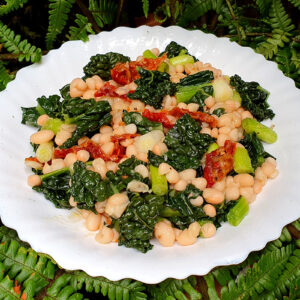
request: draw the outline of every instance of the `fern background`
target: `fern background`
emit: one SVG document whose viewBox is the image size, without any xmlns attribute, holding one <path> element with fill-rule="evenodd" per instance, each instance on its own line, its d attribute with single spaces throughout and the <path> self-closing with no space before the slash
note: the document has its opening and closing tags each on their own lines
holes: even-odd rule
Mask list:
<svg viewBox="0 0 300 300">
<path fill-rule="evenodd" d="M 165 26 L 178 25 L 191 30 L 198 29 L 220 36 L 225 36 L 241 45 L 250 47 L 270 60 L 275 61 L 284 74 L 294 80 L 296 86 L 300 89 L 300 0 L 110 0 L 0 0 L 0 92 L 14 78 L 17 71 L 28 64 L 41 61 L 42 55 L 59 46 L 66 41 L 80 39 L 87 42 L 88 35 L 121 26 L 136 27 L 145 24 L 150 26 L 157 25 Z M 267 244 L 264 250 L 251 253 L 245 261 L 239 265 L 216 268 L 208 274 L 200 277 L 192 276 L 183 280 L 168 279 L 158 285 L 148 285 L 129 279 L 113 282 L 101 277 L 93 278 L 81 271 L 71 272 L 62 269 L 46 255 L 37 253 L 27 244 L 19 239 L 16 232 L 4 226 L 0 227 L 0 300 L 30 299 L 57 300 L 104 299 L 117 300 L 137 300 L 150 299 L 165 300 L 210 299 L 214 300 L 257 299 L 300 299 L 300 219 L 283 229 L 280 238 Z"/>
</svg>

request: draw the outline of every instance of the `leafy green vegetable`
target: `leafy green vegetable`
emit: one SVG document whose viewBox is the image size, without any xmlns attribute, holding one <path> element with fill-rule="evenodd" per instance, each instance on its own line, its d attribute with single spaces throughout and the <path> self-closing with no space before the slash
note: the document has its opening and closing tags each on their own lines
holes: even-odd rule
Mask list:
<svg viewBox="0 0 300 300">
<path fill-rule="evenodd" d="M 73 98 L 70 95 L 70 84 L 67 84 L 64 86 L 59 90 L 62 98 L 64 99 L 68 99 Z"/>
<path fill-rule="evenodd" d="M 36 191 L 44 194 L 45 198 L 52 202 L 57 208 L 65 208 L 70 209 L 71 207 L 69 203 L 70 194 L 69 190 L 70 188 L 69 184 L 70 178 L 70 174 L 68 173 L 62 173 L 64 174 L 59 174 L 56 176 L 51 176 L 43 180 L 41 185 L 32 188 Z"/>
<path fill-rule="evenodd" d="M 102 180 L 100 175 L 97 173 L 86 169 L 86 165 L 82 162 L 77 161 L 74 165 L 73 169 L 74 173 L 72 174 L 71 179 L 72 184 L 70 188 L 70 193 L 79 208 L 84 209 L 93 210 L 96 202 L 100 202 L 104 201 L 112 195 L 114 194 L 111 186 L 109 180 Z"/>
<path fill-rule="evenodd" d="M 268 153 L 264 151 L 264 148 L 262 143 L 257 137 L 256 133 L 254 132 L 249 134 L 245 134 L 244 138 L 239 142 L 243 145 L 244 145 L 247 150 L 250 157 L 252 166 L 254 170 L 258 167 L 264 162 L 265 158 L 272 156 Z"/>
<path fill-rule="evenodd" d="M 140 68 L 138 71 L 141 77 L 141 78 L 135 81 L 138 86 L 135 92 L 127 95 L 130 99 L 138 99 L 143 102 L 154 107 L 155 109 L 161 108 L 161 104 L 164 96 L 167 95 L 174 95 L 176 91 L 176 84 L 170 81 L 170 76 L 168 73 L 156 71 L 151 71 Z"/>
<path fill-rule="evenodd" d="M 205 104 L 204 101 L 206 98 L 213 95 L 213 88 L 212 84 L 208 83 L 204 83 L 206 84 L 199 85 L 183 86 L 178 87 L 178 89 L 176 93 L 176 97 L 178 104 L 179 102 L 192 103 L 198 103 L 202 111 Z"/>
<path fill-rule="evenodd" d="M 223 108 L 218 108 L 214 110 L 213 113 L 213 114 L 218 116 L 219 117 L 225 113 L 225 109 Z"/>
<path fill-rule="evenodd" d="M 264 89 L 256 82 L 246 82 L 242 80 L 240 76 L 235 75 L 230 78 L 230 85 L 234 87 L 239 94 L 242 99 L 242 107 L 250 111 L 255 118 L 260 121 L 267 119 L 272 119 L 275 115 L 273 111 L 269 108 L 269 104 L 267 102 L 268 97 L 270 93 Z"/>
<path fill-rule="evenodd" d="M 103 80 L 107 80 L 111 79 L 110 70 L 119 62 L 124 63 L 131 60 L 130 59 L 130 58 L 119 53 L 111 52 L 109 52 L 105 54 L 98 54 L 94 56 L 91 57 L 90 61 L 83 69 L 86 77 L 92 77 L 93 75 L 97 75 L 101 77 Z"/>
<path fill-rule="evenodd" d="M 211 83 L 211 82 L 214 78 L 213 72 L 208 70 L 205 70 L 186 77 L 181 79 L 178 85 L 182 87 L 183 86 L 188 86 L 201 85 L 207 83 Z"/>
<path fill-rule="evenodd" d="M 40 115 L 36 108 L 37 107 L 28 107 L 30 108 L 21 107 L 22 113 L 22 119 L 21 123 L 29 126 L 38 127 L 37 122 L 37 120 Z"/>
<path fill-rule="evenodd" d="M 42 109 L 44 114 L 46 114 L 52 118 L 60 118 L 61 116 L 61 107 L 60 96 L 56 95 L 51 95 L 48 97 L 44 96 L 37 98 L 38 105 L 40 109 Z"/>
<path fill-rule="evenodd" d="M 142 197 L 142 196 L 137 194 L 133 194 L 130 198 L 130 203 L 127 208 L 125 212 L 119 220 L 120 237 L 119 238 L 119 245 L 123 245 L 130 248 L 134 248 L 144 253 L 152 249 L 153 246 L 150 244 L 150 240 L 152 237 L 155 224 L 158 222 L 159 212 L 161 209 L 164 201 L 163 197 L 150 194 Z"/>
<path fill-rule="evenodd" d="M 155 166 L 155 167 L 159 167 L 160 164 L 164 162 L 166 162 L 165 158 L 167 159 L 166 157 L 157 155 L 152 152 L 153 151 L 148 151 L 148 158 L 149 164 Z"/>
<path fill-rule="evenodd" d="M 172 129 L 170 129 L 164 141 L 167 146 L 169 150 L 165 155 L 169 164 L 177 170 L 180 171 L 190 168 L 197 169 L 200 165 L 200 160 L 207 150 L 210 144 L 216 140 L 209 135 L 200 133 L 201 128 L 200 124 L 193 119 L 187 114 L 186 114 L 177 121 Z"/>
<path fill-rule="evenodd" d="M 167 53 L 167 57 L 170 58 L 177 56 L 181 54 L 187 54 L 188 52 L 188 51 L 185 47 L 180 45 L 174 41 L 171 41 L 166 47 L 164 52 L 161 53 L 160 56 L 164 54 L 165 52 Z"/>
<path fill-rule="evenodd" d="M 157 122 L 153 122 L 144 117 L 139 113 L 135 112 L 127 112 L 125 109 L 123 112 L 123 121 L 127 124 L 134 124 L 138 127 L 137 128 L 138 133 L 142 134 L 142 135 L 154 130 L 163 130 L 163 127 L 161 123 Z"/>
</svg>

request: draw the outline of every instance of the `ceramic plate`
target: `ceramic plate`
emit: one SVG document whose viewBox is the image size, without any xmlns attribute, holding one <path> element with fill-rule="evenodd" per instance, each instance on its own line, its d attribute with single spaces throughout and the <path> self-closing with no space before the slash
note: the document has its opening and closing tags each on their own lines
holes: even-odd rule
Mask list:
<svg viewBox="0 0 300 300">
<path fill-rule="evenodd" d="M 17 230 L 21 239 L 30 243 L 34 250 L 46 253 L 53 257 L 61 267 L 71 270 L 80 269 L 93 276 L 104 276 L 112 280 L 131 278 L 148 283 L 157 283 L 169 277 L 181 279 L 193 274 L 201 276 L 217 266 L 241 263 L 251 251 L 262 249 L 267 242 L 278 237 L 283 226 L 300 217 L 299 183 L 300 179 L 299 137 L 300 133 L 300 92 L 296 88 L 292 80 L 284 76 L 275 63 L 266 61 L 262 55 L 257 54 L 249 48 L 241 47 L 225 38 L 218 38 L 210 34 L 205 34 L 200 31 L 188 31 L 178 27 L 161 28 L 144 26 L 136 29 L 121 28 L 91 36 L 89 42 L 73 41 L 64 43 L 58 50 L 53 50 L 42 59 L 42 63 L 29 66 L 19 71 L 16 78 L 0 95 L 0 214 L 4 224 Z M 170 248 L 163 248 L 156 243 L 152 251 L 145 254 L 113 244 L 101 245 L 94 240 L 94 235 L 85 229 L 83 221 L 75 211 L 57 209 L 40 194 L 36 193 L 27 186 L 27 176 L 31 172 L 24 167 L 24 158 L 32 154 L 28 139 L 35 129 L 20 124 L 21 118 L 21 106 L 35 106 L 37 96 L 56 94 L 60 88 L 75 78 L 83 75 L 82 69 L 93 55 L 110 51 L 119 52 L 134 59 L 146 49 L 157 47 L 162 50 L 173 40 L 183 45 L 201 61 L 208 62 L 228 75 L 238 74 L 246 81 L 256 80 L 271 93 L 269 102 L 277 115 L 272 122 L 278 135 L 278 143 L 266 146 L 266 150 L 278 158 L 278 167 L 281 173 L 276 179 L 268 182 L 263 191 L 251 205 L 249 214 L 237 228 L 226 224 L 221 227 L 213 239 L 199 239 L 196 244 L 186 247 L 175 246 Z"/>
</svg>

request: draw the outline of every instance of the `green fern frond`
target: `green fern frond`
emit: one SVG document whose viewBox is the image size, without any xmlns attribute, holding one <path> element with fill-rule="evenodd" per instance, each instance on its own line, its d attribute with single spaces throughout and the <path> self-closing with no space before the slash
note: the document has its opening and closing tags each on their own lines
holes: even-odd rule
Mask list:
<svg viewBox="0 0 300 300">
<path fill-rule="evenodd" d="M 266 16 L 269 10 L 269 8 L 271 4 L 272 0 L 255 0 L 256 3 L 258 7 L 261 14 L 261 15 Z"/>
<path fill-rule="evenodd" d="M 89 0 L 89 10 L 90 10 L 92 14 L 94 19 L 100 28 L 102 28 L 106 25 L 108 25 L 112 24 L 115 18 L 117 10 L 117 3 L 113 1 L 105 0 Z"/>
<path fill-rule="evenodd" d="M 212 10 L 219 12 L 223 4 L 223 0 L 189 0 L 186 5 L 181 16 L 178 21 L 178 25 L 183 26 L 183 27 L 188 25 L 189 23 L 194 21 L 209 11 Z"/>
<path fill-rule="evenodd" d="M 80 271 L 75 271 L 77 272 L 72 273 L 71 284 L 74 289 L 80 290 L 85 286 L 86 291 L 89 292 L 101 293 L 103 296 L 107 296 L 109 300 L 144 300 L 148 298 L 144 292 L 145 287 L 142 283 L 138 281 L 134 281 L 130 279 L 126 279 L 118 281 L 111 281 L 103 277 L 91 277 L 84 272 Z"/>
<path fill-rule="evenodd" d="M 15 35 L 15 33 L 0 21 L 0 42 L 2 42 L 3 43 L 5 48 L 10 52 L 18 55 L 18 60 L 21 61 L 25 59 L 27 61 L 35 62 L 39 62 L 41 59 L 42 54 L 41 49 L 31 45 L 26 39 L 21 41 L 21 36 L 19 35 Z"/>
<path fill-rule="evenodd" d="M 6 69 L 2 61 L 0 61 L 0 91 L 5 89 L 6 86 L 8 82 L 11 82 L 9 81 L 13 80 L 13 76 L 9 75 L 9 74 Z M 1 226 L 0 229 L 1 230 Z M 0 233 L 1 235 L 1 232 Z"/>
<path fill-rule="evenodd" d="M 300 9 L 300 0 L 288 0 L 289 2 L 293 4 L 296 8 Z"/>
<path fill-rule="evenodd" d="M 227 287 L 223 287 L 221 291 L 221 296 L 222 300 L 231 300 L 233 299 L 238 300 L 247 299 L 251 297 L 258 300 L 260 294 L 265 290 L 271 290 L 276 287 L 276 282 L 281 273 L 293 250 L 291 244 L 286 247 L 265 254 L 260 258 L 258 262 L 253 265 L 253 267 L 248 269 L 246 273 L 238 277 L 237 282 L 233 281 L 234 280 L 230 281 Z"/>
<path fill-rule="evenodd" d="M 287 33 L 294 29 L 296 27 L 292 24 L 292 20 L 290 19 L 283 6 L 281 0 L 273 0 L 272 3 L 270 10 L 270 23 L 272 28 L 274 29 L 278 29 L 285 33 Z"/>
<path fill-rule="evenodd" d="M 187 300 L 189 299 L 194 300 L 201 299 L 202 297 L 200 293 L 195 289 L 196 281 L 194 276 L 191 276 L 190 278 L 182 280 L 172 279 L 168 279 L 156 285 L 149 285 L 147 288 L 151 296 L 151 299 L 156 300 L 164 300 L 169 297 L 174 296 L 178 299 Z M 188 293 L 189 298 L 187 298 L 183 293 Z"/>
<path fill-rule="evenodd" d="M 6 0 L 6 4 L 0 5 L 0 16 L 7 14 L 21 7 L 23 7 L 24 4 L 27 3 L 28 0 Z"/>
<path fill-rule="evenodd" d="M 146 18 L 148 17 L 149 7 L 149 0 L 142 0 L 143 7 L 143 11 Z"/>
<path fill-rule="evenodd" d="M 76 0 L 49 0 L 50 4 L 49 5 L 49 20 L 48 31 L 46 37 L 46 45 L 47 49 L 49 49 L 53 48 L 53 44 L 55 41 L 57 37 L 57 35 L 61 33 L 67 23 L 68 15 L 75 1 Z"/>
<path fill-rule="evenodd" d="M 88 36 L 89 32 L 90 34 L 94 34 L 91 23 L 88 22 L 88 18 L 82 15 L 78 14 L 76 14 L 76 16 L 75 23 L 79 26 L 77 27 L 71 26 L 69 30 L 69 39 L 72 40 L 79 40 L 79 39 L 85 42 L 89 40 Z"/>
</svg>

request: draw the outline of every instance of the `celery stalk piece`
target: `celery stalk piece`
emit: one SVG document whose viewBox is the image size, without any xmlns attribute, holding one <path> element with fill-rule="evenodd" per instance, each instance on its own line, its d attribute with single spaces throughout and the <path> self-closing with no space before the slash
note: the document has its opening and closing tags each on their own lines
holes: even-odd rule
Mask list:
<svg viewBox="0 0 300 300">
<path fill-rule="evenodd" d="M 157 69 L 157 71 L 162 72 L 168 72 L 169 70 L 169 66 L 166 62 L 162 62 L 164 63 L 161 63 Z"/>
<path fill-rule="evenodd" d="M 233 92 L 232 100 L 235 101 L 239 102 L 241 105 L 242 100 L 239 93 L 235 90 Z"/>
<path fill-rule="evenodd" d="M 52 157 L 54 149 L 53 142 L 46 142 L 48 143 L 43 143 L 39 145 L 36 151 L 36 156 L 40 163 L 45 163 L 52 159 Z"/>
<path fill-rule="evenodd" d="M 151 50 L 147 49 L 149 50 L 145 50 L 143 53 L 143 57 L 148 58 L 156 59 L 158 57 L 152 53 Z"/>
<path fill-rule="evenodd" d="M 234 226 L 238 226 L 246 215 L 248 214 L 249 209 L 249 205 L 246 199 L 242 196 L 237 200 L 237 201 L 236 205 L 232 208 L 230 210 L 227 215 L 227 220 L 230 224 Z"/>
<path fill-rule="evenodd" d="M 277 139 L 277 135 L 275 131 L 268 127 L 262 124 L 255 120 L 250 118 L 247 118 L 242 121 L 242 126 L 246 133 L 250 133 L 254 132 L 256 133 L 258 138 L 263 141 L 267 143 L 275 143 Z"/>
<path fill-rule="evenodd" d="M 167 180 L 165 175 L 160 175 L 158 171 L 158 168 L 152 165 L 150 165 L 150 171 L 152 186 L 152 190 L 154 194 L 159 195 L 163 195 L 167 194 L 168 190 L 168 185 Z"/>
<path fill-rule="evenodd" d="M 188 63 L 194 63 L 194 59 L 191 55 L 183 54 L 185 55 L 180 55 L 169 59 L 169 63 L 173 66 L 175 66 L 179 64 L 184 65 Z"/>
<path fill-rule="evenodd" d="M 217 143 L 213 143 L 211 144 L 210 144 L 206 153 L 208 154 L 219 148 L 218 144 Z"/>
<path fill-rule="evenodd" d="M 247 150 L 243 148 L 238 148 L 240 147 L 236 148 L 234 155 L 234 171 L 237 173 L 252 173 L 254 172 L 253 169 L 251 162 L 251 160 Z"/>
<path fill-rule="evenodd" d="M 47 121 L 42 127 L 43 130 L 51 130 L 53 131 L 55 135 L 60 131 L 60 128 L 63 123 L 63 121 L 59 119 L 53 118 L 48 119 Z"/>
</svg>

